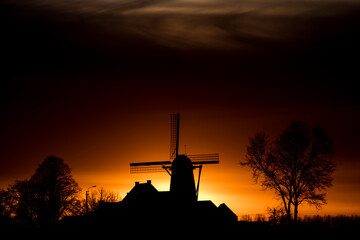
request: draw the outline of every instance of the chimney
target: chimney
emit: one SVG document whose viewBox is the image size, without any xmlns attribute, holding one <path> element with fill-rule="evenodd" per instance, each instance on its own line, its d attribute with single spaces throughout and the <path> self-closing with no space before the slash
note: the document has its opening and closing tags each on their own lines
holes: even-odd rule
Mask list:
<svg viewBox="0 0 360 240">
<path fill-rule="evenodd" d="M 151 184 L 151 180 L 147 180 L 147 184 Z"/>
<path fill-rule="evenodd" d="M 138 180 L 136 183 L 135 181 L 135 186 L 138 186 L 139 184 Z"/>
</svg>

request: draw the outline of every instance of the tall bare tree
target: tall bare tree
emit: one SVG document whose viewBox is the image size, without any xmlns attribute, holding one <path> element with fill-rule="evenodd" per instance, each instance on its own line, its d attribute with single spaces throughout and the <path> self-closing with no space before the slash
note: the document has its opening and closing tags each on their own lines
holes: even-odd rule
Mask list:
<svg viewBox="0 0 360 240">
<path fill-rule="evenodd" d="M 246 160 L 239 164 L 249 167 L 252 171 L 255 182 L 260 181 L 262 186 L 266 189 L 272 189 L 281 200 L 287 215 L 288 222 L 291 222 L 292 210 L 295 223 L 297 221 L 298 211 L 298 206 L 304 202 L 306 202 L 317 207 L 326 204 L 326 195 L 325 190 L 332 185 L 332 174 L 335 169 L 335 163 L 333 162 L 334 148 L 333 140 L 328 135 L 325 129 L 321 126 L 317 126 L 310 128 L 306 122 L 294 121 L 280 135 L 277 139 L 273 141 L 263 132 L 258 133 L 249 138 L 249 144 L 247 148 Z"/>
</svg>

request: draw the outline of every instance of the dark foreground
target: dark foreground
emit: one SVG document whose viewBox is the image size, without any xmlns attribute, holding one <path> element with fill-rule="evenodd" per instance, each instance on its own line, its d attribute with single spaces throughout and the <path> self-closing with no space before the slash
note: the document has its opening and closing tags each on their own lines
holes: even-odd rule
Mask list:
<svg viewBox="0 0 360 240">
<path fill-rule="evenodd" d="M 225 239 L 238 239 L 243 238 L 262 239 L 266 238 L 289 239 L 294 237 L 298 239 L 303 238 L 319 239 L 339 237 L 343 239 L 345 237 L 356 236 L 360 226 L 359 221 L 338 224 L 318 223 L 310 223 L 286 224 L 273 226 L 268 222 L 239 222 L 231 224 L 223 224 L 217 225 L 213 224 L 205 225 L 200 223 L 194 224 L 193 220 L 191 224 L 184 222 L 173 224 L 171 222 L 160 224 L 153 223 L 143 224 L 122 225 L 114 224 L 101 224 L 98 226 L 91 224 L 88 225 L 84 224 L 74 225 L 61 223 L 52 227 L 30 227 L 14 224 L 5 224 L 1 225 L 0 230 L 4 236 L 12 236 L 12 238 L 31 238 L 29 237 L 49 239 L 56 238 L 58 239 L 71 237 L 76 238 L 96 237 L 107 238 L 125 238 L 129 237 L 137 239 L 156 237 L 157 239 L 180 238 L 199 238 L 203 239 L 207 237 Z"/>
</svg>

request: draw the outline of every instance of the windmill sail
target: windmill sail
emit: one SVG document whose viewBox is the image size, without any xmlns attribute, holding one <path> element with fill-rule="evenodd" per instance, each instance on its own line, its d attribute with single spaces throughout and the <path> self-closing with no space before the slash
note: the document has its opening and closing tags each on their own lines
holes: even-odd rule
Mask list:
<svg viewBox="0 0 360 240">
<path fill-rule="evenodd" d="M 179 124 L 180 116 L 177 112 L 177 114 L 171 114 L 171 128 L 170 147 L 170 158 L 171 160 L 175 159 L 178 155 L 179 139 Z"/>
<path fill-rule="evenodd" d="M 219 154 L 217 153 L 213 153 L 215 154 L 204 154 L 188 155 L 186 156 L 190 158 L 193 164 L 218 164 L 219 162 Z"/>
<path fill-rule="evenodd" d="M 167 171 L 164 169 L 170 165 L 171 165 L 171 161 L 161 161 L 157 162 L 146 162 L 130 163 L 130 172 L 131 174 L 136 173 L 156 172 L 158 172 Z"/>
</svg>

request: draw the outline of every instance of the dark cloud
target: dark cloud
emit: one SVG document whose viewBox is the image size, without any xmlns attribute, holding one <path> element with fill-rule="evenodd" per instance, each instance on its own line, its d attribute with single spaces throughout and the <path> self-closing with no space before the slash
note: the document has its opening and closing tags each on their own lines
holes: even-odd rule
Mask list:
<svg viewBox="0 0 360 240">
<path fill-rule="evenodd" d="M 1 43 L 5 57 L 13 72 L 25 67 L 24 71 L 37 72 L 55 71 L 60 73 L 68 71 L 84 71 L 89 65 L 93 69 L 119 69 L 132 72 L 132 66 L 148 69 L 156 69 L 161 63 L 177 70 L 180 63 L 189 65 L 190 72 L 197 68 L 207 68 L 209 63 L 216 66 L 220 61 L 224 67 L 230 70 L 238 65 L 233 66 L 234 61 L 249 68 L 267 67 L 276 68 L 278 63 L 283 68 L 296 68 L 299 63 L 317 71 L 323 68 L 327 71 L 329 65 L 341 65 L 340 71 L 352 71 L 355 66 L 349 58 L 359 53 L 359 9 L 358 4 L 349 2 L 307 1 L 228 1 L 151 1 L 147 0 L 127 1 L 35 1 L 31 3 L 23 3 L 19 0 L 1 4 L 3 37 Z M 173 59 L 170 65 L 168 58 Z"/>
<path fill-rule="evenodd" d="M 359 98 L 352 80 L 358 78 L 357 63 L 354 59 L 360 54 L 359 42 L 360 38 L 360 6 L 355 2 L 319 1 L 238 1 L 232 0 L 192 1 L 147 1 L 110 1 L 83 0 L 73 1 L 15 1 L 2 1 L 0 5 L 2 37 L 0 41 L 2 56 L 6 61 L 2 66 L 4 79 L 12 80 L 57 79 L 72 79 L 113 80 L 127 82 L 128 86 L 141 84 L 167 90 L 172 88 L 173 83 L 182 86 L 191 86 L 195 89 L 201 89 L 204 85 L 211 89 L 218 89 L 229 96 L 237 95 L 235 89 L 244 85 L 243 89 L 251 89 L 251 92 L 239 92 L 247 97 L 259 87 L 264 99 L 270 96 L 281 103 L 284 96 L 296 102 L 298 96 L 308 93 L 309 97 L 305 98 L 306 102 L 316 101 L 331 104 L 340 104 L 344 102 L 359 105 Z M 228 83 L 219 88 L 219 81 Z"/>
<path fill-rule="evenodd" d="M 163 89 L 170 88 L 174 82 L 184 85 L 191 85 L 197 89 L 205 85 L 217 86 L 219 79 L 229 85 L 238 85 L 242 82 L 254 91 L 260 85 L 264 94 L 270 89 L 281 99 L 284 94 L 296 101 L 295 97 L 303 92 L 311 92 L 309 99 L 318 98 L 317 101 L 330 102 L 346 101 L 356 105 L 360 102 L 352 80 L 359 77 L 356 59 L 360 52 L 359 42 L 360 38 L 360 6 L 354 1 L 323 1 L 319 0 L 303 1 L 237 1 L 233 0 L 185 1 L 172 0 L 168 1 L 131 0 L 115 1 L 110 0 L 46 1 L 15 1 L 2 1 L 0 5 L 2 37 L 0 41 L 2 57 L 5 61 L 2 66 L 4 79 L 12 80 L 17 79 L 33 80 L 39 77 L 55 79 L 91 79 L 131 81 L 136 77 L 141 84 L 158 85 Z M 318 91 L 327 97 L 318 97 Z M 172 79 L 172 83 L 167 83 L 168 79 Z"/>
</svg>

